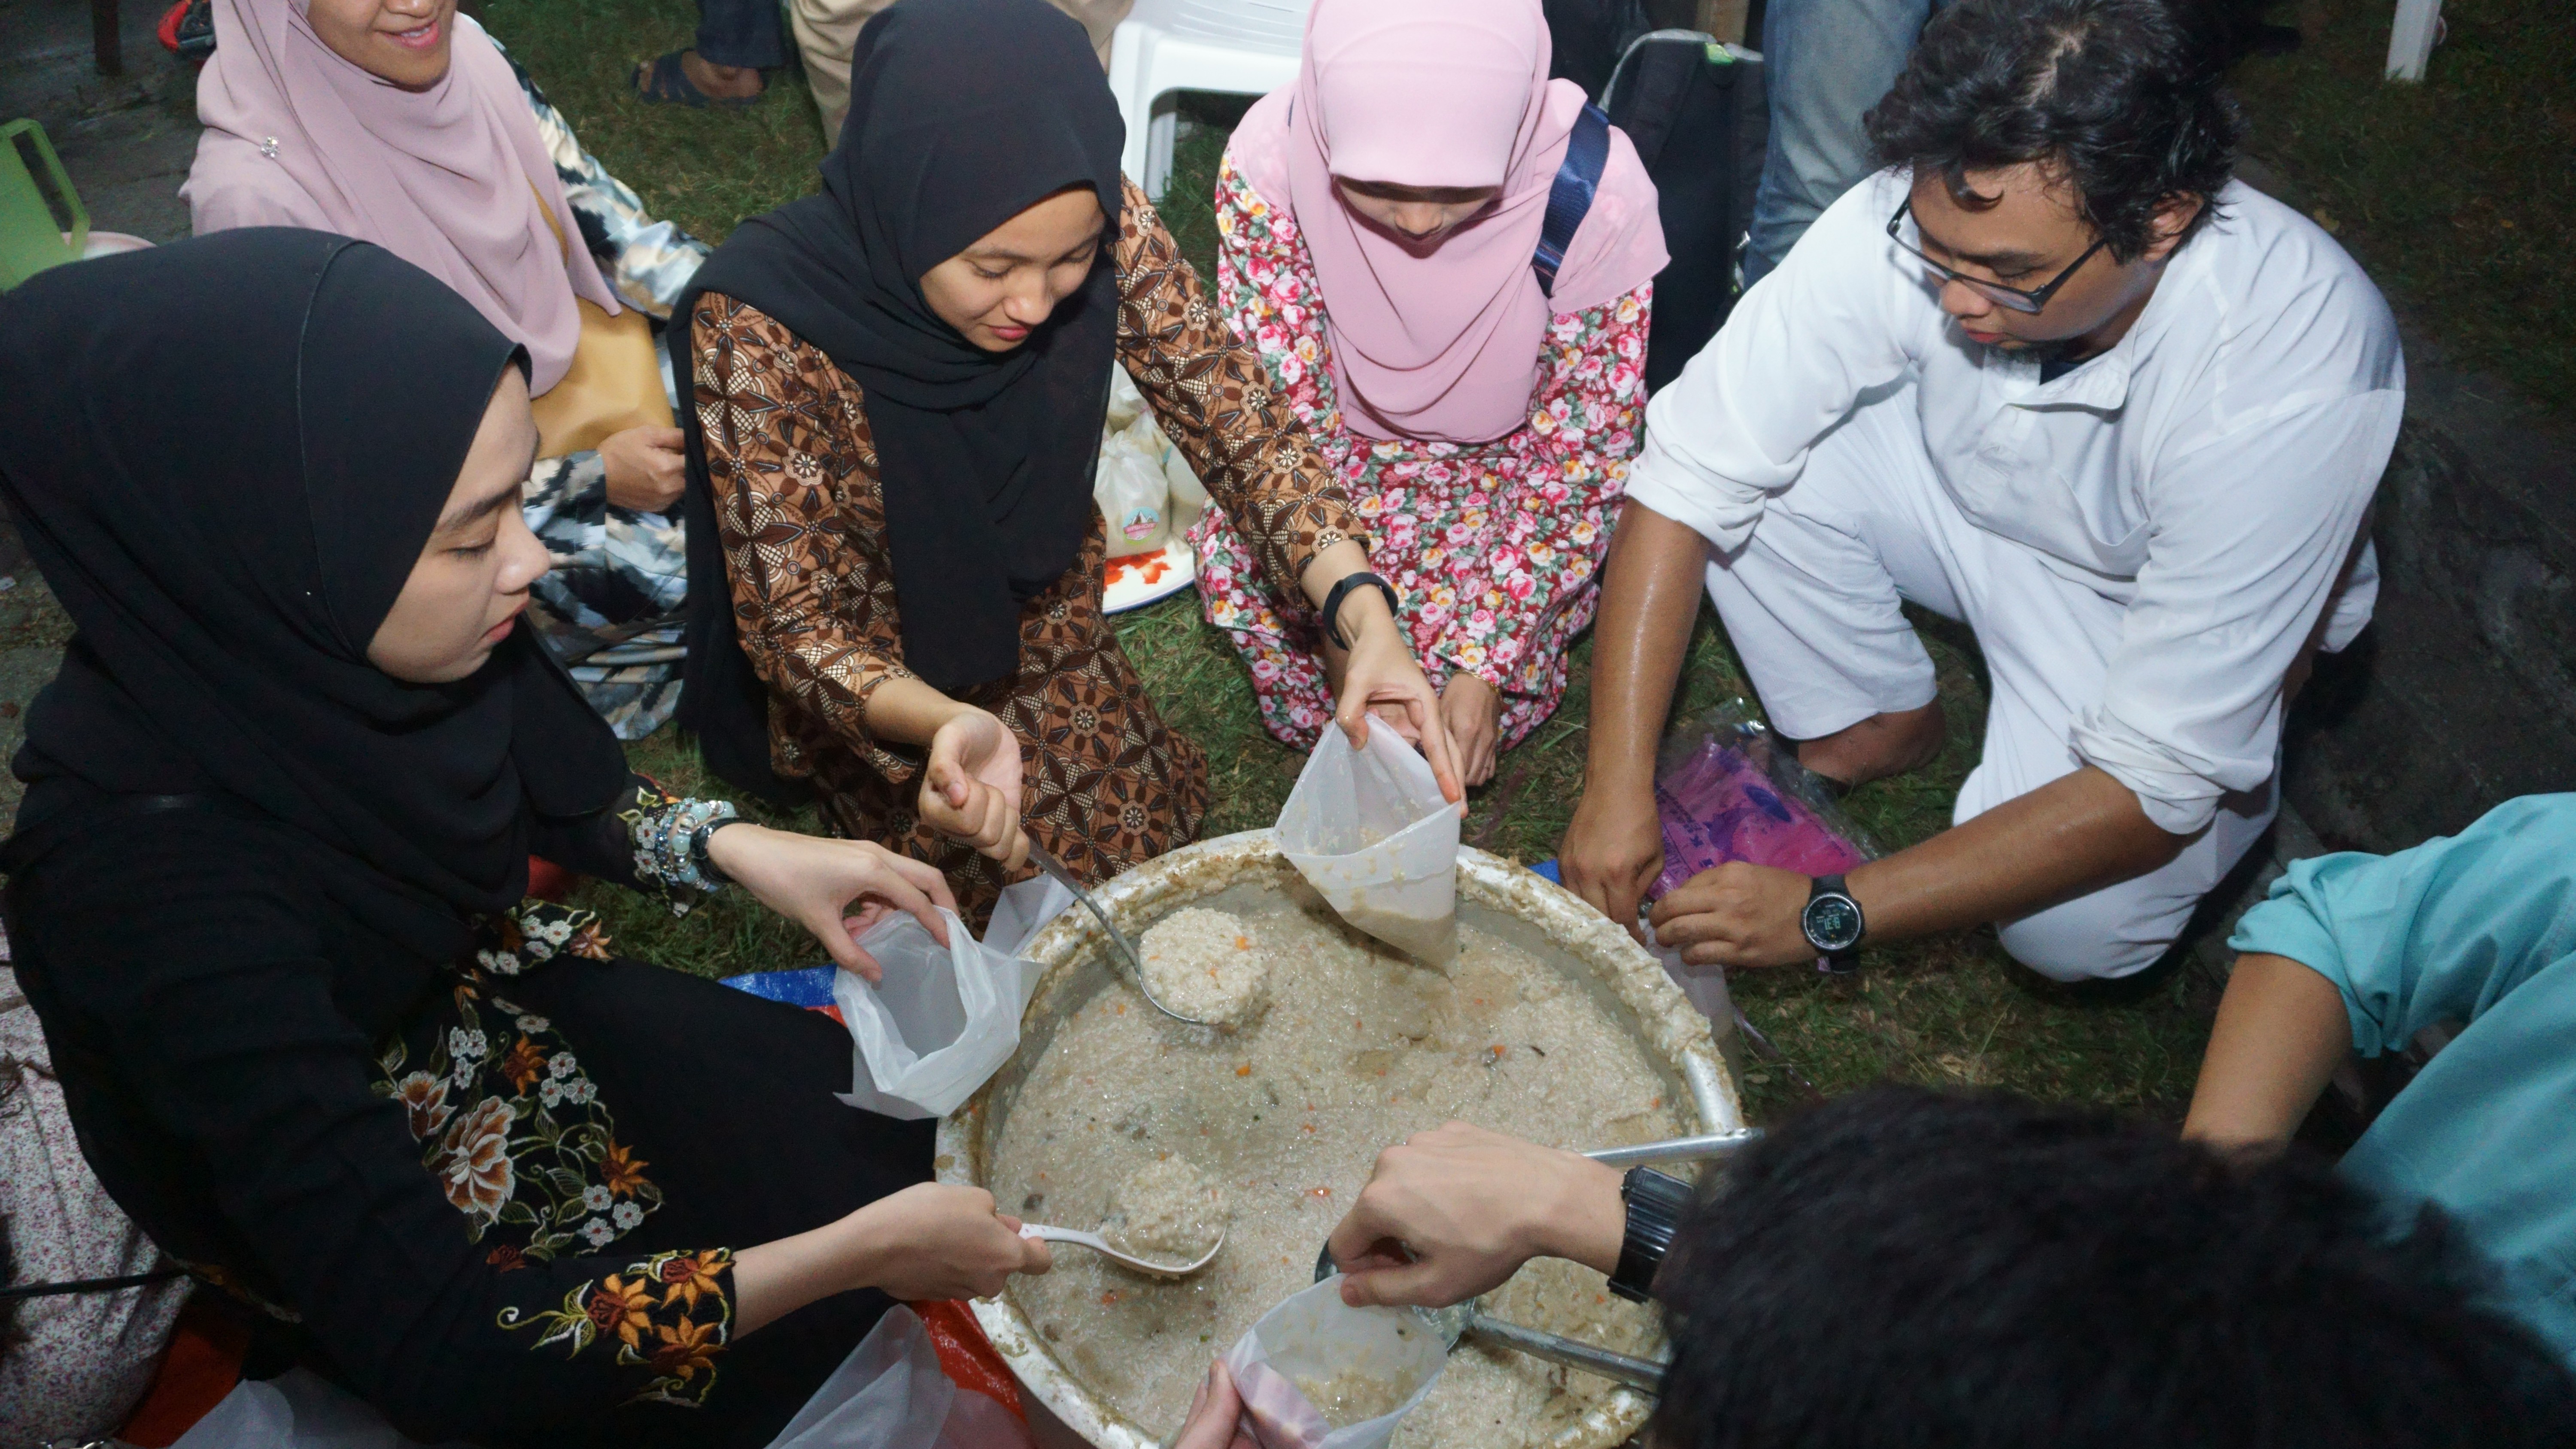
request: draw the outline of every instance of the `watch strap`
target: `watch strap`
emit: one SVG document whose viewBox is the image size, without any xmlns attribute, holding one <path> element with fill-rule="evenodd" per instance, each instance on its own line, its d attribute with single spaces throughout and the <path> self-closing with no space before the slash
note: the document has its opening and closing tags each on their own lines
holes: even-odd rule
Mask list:
<svg viewBox="0 0 2576 1449">
<path fill-rule="evenodd" d="M 1625 1174 L 1621 1191 L 1626 1210 L 1626 1224 L 1620 1256 L 1608 1283 L 1610 1290 L 1629 1301 L 1648 1302 L 1653 1282 L 1695 1197 L 1691 1184 L 1649 1168 L 1637 1167 Z"/>
<path fill-rule="evenodd" d="M 1399 597 L 1390 583 L 1374 572 L 1362 570 L 1346 575 L 1329 590 L 1321 612 L 1321 618 L 1326 636 L 1335 644 L 1346 649 L 1351 647 L 1339 628 L 1338 615 L 1349 594 L 1357 587 L 1374 586 L 1384 596 L 1391 614 L 1400 617 Z"/>
</svg>

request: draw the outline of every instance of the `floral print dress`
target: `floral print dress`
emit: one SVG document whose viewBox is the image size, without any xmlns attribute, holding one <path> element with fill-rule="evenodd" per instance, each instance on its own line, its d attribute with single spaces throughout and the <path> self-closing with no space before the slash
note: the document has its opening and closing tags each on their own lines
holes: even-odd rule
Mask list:
<svg viewBox="0 0 2576 1449">
<path fill-rule="evenodd" d="M 861 388 L 819 350 L 758 309 L 719 293 L 703 293 L 692 318 L 697 403 L 741 646 L 769 690 L 772 763 L 781 776 L 813 780 L 826 822 L 845 835 L 875 840 L 940 867 L 978 930 L 1005 882 L 995 863 L 934 833 L 915 814 L 922 751 L 875 738 L 865 722 L 868 697 L 906 668 L 874 443 Z M 1024 822 L 1046 850 L 1094 882 L 1191 840 L 1208 805 L 1207 764 L 1196 745 L 1172 732 L 1153 707 L 1103 612 L 1106 534 L 1097 516 L 1072 568 L 1021 608 L 1021 655 L 1015 675 L 963 696 L 996 714 L 1021 742 Z M 1215 499 L 1239 522 L 1239 569 L 1291 588 L 1318 554 L 1365 529 L 1252 356 L 1226 329 L 1152 207 L 1129 182 L 1111 255 L 1120 289 L 1117 356 Z"/>
<path fill-rule="evenodd" d="M 1435 688 L 1463 669 L 1491 684 L 1501 698 L 1500 743 L 1514 744 L 1553 712 L 1567 684 L 1565 649 L 1594 616 L 1598 574 L 1630 461 L 1641 444 L 1651 281 L 1605 306 L 1553 317 L 1527 425 L 1497 441 L 1475 445 L 1370 438 L 1344 427 L 1330 365 L 1328 310 L 1294 216 L 1268 202 L 1235 169 L 1229 153 L 1217 180 L 1218 304 L 1238 335 L 1247 340 L 1373 536 L 1372 567 L 1393 585 L 1412 644 Z M 1250 667 L 1263 723 L 1282 742 L 1309 749 L 1334 710 L 1321 655 L 1321 619 L 1300 591 L 1280 588 L 1256 570 L 1234 519 L 1211 507 L 1191 532 L 1206 618 L 1227 633 Z"/>
</svg>

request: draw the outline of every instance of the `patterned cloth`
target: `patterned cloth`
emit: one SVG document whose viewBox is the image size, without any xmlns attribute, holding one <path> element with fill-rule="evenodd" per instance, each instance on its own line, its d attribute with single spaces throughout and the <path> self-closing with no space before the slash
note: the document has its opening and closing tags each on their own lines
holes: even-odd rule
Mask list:
<svg viewBox="0 0 2576 1449">
<path fill-rule="evenodd" d="M 1329 323 L 1312 264 L 1292 216 L 1275 209 L 1236 173 L 1229 154 L 1218 179 L 1218 302 L 1237 334 L 1247 340 L 1375 538 L 1371 565 L 1396 588 L 1410 639 L 1435 688 L 1463 668 L 1501 694 L 1500 743 L 1514 744 L 1553 712 L 1566 686 L 1565 650 L 1592 618 L 1612 516 L 1640 441 L 1651 281 L 1606 306 L 1554 317 L 1527 427 L 1480 445 L 1376 440 L 1354 435 L 1342 423 L 1329 364 Z M 1309 749 L 1334 711 L 1321 652 L 1321 619 L 1301 592 L 1259 574 L 1229 512 L 1208 509 L 1191 532 L 1207 620 L 1226 631 L 1250 667 L 1263 722 L 1276 738 Z"/>
<path fill-rule="evenodd" d="M 532 614 L 551 647 L 621 739 L 641 739 L 670 718 L 679 696 L 686 575 L 684 529 L 680 517 L 614 507 L 607 500 L 605 467 L 595 450 L 538 461 L 523 490 L 523 512 L 553 558 L 553 569 L 535 588 L 539 606 Z M 587 152 L 526 71 L 511 59 L 586 246 L 621 299 L 651 317 L 662 320 L 711 250 L 670 222 L 646 214 L 639 197 Z"/>
<path fill-rule="evenodd" d="M 996 864 L 933 833 L 913 812 L 920 751 L 878 741 L 865 725 L 868 696 L 905 669 L 873 442 L 859 387 L 822 354 L 757 309 L 710 292 L 694 315 L 696 395 L 742 645 L 771 691 L 772 752 L 779 774 L 813 779 L 833 829 L 882 842 L 942 868 L 972 921 L 982 922 L 1005 881 Z M 1096 881 L 1190 840 L 1207 806 L 1205 757 L 1160 720 L 1102 614 L 1105 532 L 1096 517 L 1079 559 L 1060 580 L 1024 605 L 1018 674 L 967 696 L 1019 736 L 1024 764 L 1023 820 L 1043 845 L 1083 878 Z M 1121 290 L 1118 356 L 1216 501 L 1243 522 L 1244 564 L 1292 588 L 1318 553 L 1364 530 L 1249 351 L 1228 334 L 1152 207 L 1132 182 L 1125 186 L 1113 259 Z"/>
<path fill-rule="evenodd" d="M 6 1221 L 13 1285 L 136 1275 L 172 1266 L 119 1209 L 83 1159 L 39 1023 L 8 968 L 0 965 L 0 1218 Z M 108 1292 L 45 1296 L 0 1306 L 0 1340 L 23 1335 L 0 1352 L 0 1445 L 82 1444 L 112 1434 L 146 1391 L 191 1285 L 183 1278 Z"/>
<path fill-rule="evenodd" d="M 485 1260 L 504 1272 L 563 1256 L 595 1256 L 643 1224 L 665 1199 L 638 1152 L 618 1139 L 615 1118 L 554 1023 L 496 993 L 509 980 L 559 957 L 611 960 L 610 942 L 595 913 L 530 897 L 485 925 L 472 965 L 461 970 L 442 1008 L 417 1014 L 379 1048 L 377 1094 L 402 1103 L 425 1169 L 465 1219 L 469 1241 L 490 1244 Z M 507 1306 L 496 1319 L 502 1330 L 535 1331 L 532 1347 L 611 1357 L 619 1368 L 647 1370 L 632 1402 L 697 1403 L 712 1388 L 732 1324 L 727 1248 L 659 1252 L 568 1289 L 560 1308 Z M 635 884 L 684 916 L 698 900 L 659 845 L 672 823 L 706 802 L 671 798 L 641 783 L 617 814 L 633 839 Z"/>
</svg>

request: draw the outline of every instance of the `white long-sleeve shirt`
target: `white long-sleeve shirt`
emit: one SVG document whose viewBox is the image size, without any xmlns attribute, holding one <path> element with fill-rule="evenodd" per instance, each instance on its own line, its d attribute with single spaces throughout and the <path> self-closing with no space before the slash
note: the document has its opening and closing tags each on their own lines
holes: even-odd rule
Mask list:
<svg viewBox="0 0 2576 1449">
<path fill-rule="evenodd" d="M 2070 747 L 2132 789 L 2159 827 L 2186 834 L 2209 822 L 2221 795 L 2262 785 L 2275 767 L 2285 672 L 2331 602 L 2325 648 L 2340 649 L 2367 621 L 2376 590 L 2375 562 L 2366 553 L 2338 601 L 2329 598 L 2393 446 L 2403 410 L 2404 368 L 2395 325 L 2375 285 L 2331 238 L 2294 210 L 2237 182 L 2220 192 L 2217 215 L 2175 253 L 2142 315 L 2114 348 L 2047 384 L 2036 359 L 1968 343 L 1942 311 L 1926 269 L 1884 233 L 1909 184 L 1903 172 L 1885 172 L 1854 188 L 1820 216 L 1780 268 L 1747 292 L 1715 339 L 1649 404 L 1647 443 L 1629 481 L 1629 497 L 1700 532 L 1723 555 L 1750 537 L 1769 494 L 1795 483 L 1814 444 L 1865 399 L 1910 375 L 1928 454 L 1947 491 L 1975 524 L 2030 549 L 2053 571 L 2127 608 L 2102 701 L 2077 715 Z"/>
</svg>

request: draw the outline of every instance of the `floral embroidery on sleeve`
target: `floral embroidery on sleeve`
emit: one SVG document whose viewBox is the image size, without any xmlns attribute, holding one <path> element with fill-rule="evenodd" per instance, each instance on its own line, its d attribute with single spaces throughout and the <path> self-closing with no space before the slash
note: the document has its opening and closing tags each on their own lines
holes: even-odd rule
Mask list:
<svg viewBox="0 0 2576 1449">
<path fill-rule="evenodd" d="M 650 1165 L 617 1139 L 614 1118 L 597 1099 L 597 1089 L 551 1023 L 468 981 L 453 987 L 453 1014 L 439 1013 L 416 1043 L 398 1035 L 382 1047 L 376 1093 L 402 1105 L 426 1170 L 465 1219 L 469 1242 L 495 1241 L 496 1267 L 600 1250 L 639 1225 L 663 1201 L 663 1192 L 642 1171 Z"/>
<path fill-rule="evenodd" d="M 731 1254 L 727 1249 L 661 1252 L 570 1289 L 559 1308 L 524 1315 L 516 1305 L 503 1309 L 496 1320 L 504 1330 L 543 1329 L 531 1349 L 564 1346 L 572 1358 L 594 1349 L 612 1352 L 619 1367 L 646 1366 L 654 1377 L 630 1402 L 660 1402 L 694 1407 L 702 1403 L 717 1378 L 717 1357 L 727 1345 L 733 1313 L 730 1297 Z"/>
</svg>

